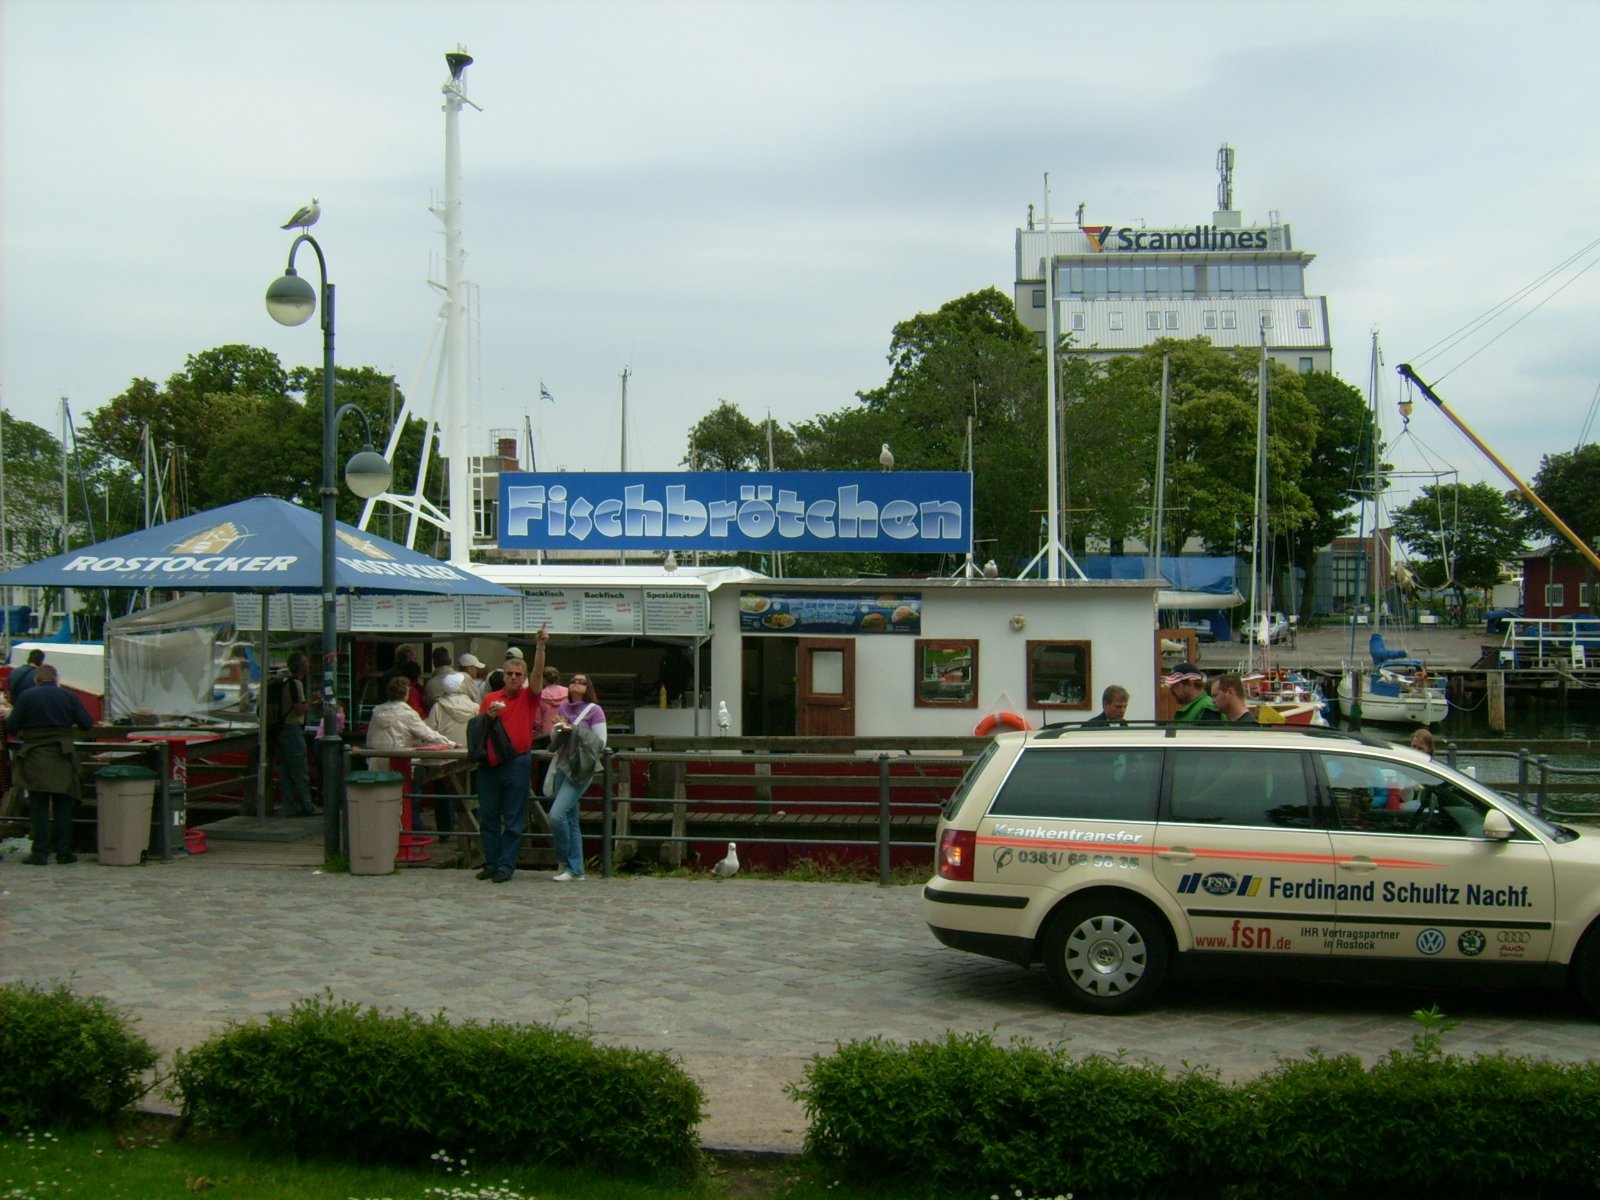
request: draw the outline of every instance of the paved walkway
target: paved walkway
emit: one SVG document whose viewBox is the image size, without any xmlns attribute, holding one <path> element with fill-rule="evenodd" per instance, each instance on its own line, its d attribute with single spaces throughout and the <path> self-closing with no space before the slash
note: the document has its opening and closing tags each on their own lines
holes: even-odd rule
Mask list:
<svg viewBox="0 0 1600 1200">
<path fill-rule="evenodd" d="M 548 874 L 525 872 L 503 887 L 478 882 L 466 871 L 412 870 L 386 877 L 360 878 L 214 853 L 165 865 L 123 868 L 0 863 L 0 979 L 48 982 L 69 977 L 77 991 L 103 994 L 138 1017 L 140 1032 L 164 1050 L 195 1045 L 226 1022 L 277 1012 L 326 988 L 345 1000 L 462 1018 L 546 1021 L 588 1032 L 601 1041 L 674 1052 L 708 1092 L 709 1115 L 700 1132 L 707 1145 L 793 1149 L 804 1139 L 804 1114 L 784 1093 L 811 1057 L 858 1038 L 925 1039 L 952 1029 L 1064 1042 L 1073 1052 L 1121 1052 L 1176 1067 L 1186 1061 L 1216 1066 L 1229 1078 L 1252 1074 L 1311 1047 L 1355 1052 L 1370 1060 L 1411 1040 L 1410 1011 L 1435 1000 L 1464 1023 L 1446 1041 L 1457 1052 L 1509 1049 L 1575 1061 L 1600 1053 L 1600 1029 L 1566 996 L 1529 993 L 1473 995 L 1245 985 L 1176 988 L 1156 1009 L 1126 1018 L 1090 1017 L 1063 1011 L 1050 1000 L 1042 974 L 958 953 L 937 945 L 924 926 L 917 887 L 630 878 L 555 885 Z"/>
</svg>

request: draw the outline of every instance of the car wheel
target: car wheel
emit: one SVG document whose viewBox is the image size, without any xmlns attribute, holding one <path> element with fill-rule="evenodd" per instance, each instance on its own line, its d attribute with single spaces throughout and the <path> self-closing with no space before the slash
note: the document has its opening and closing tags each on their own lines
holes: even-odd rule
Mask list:
<svg viewBox="0 0 1600 1200">
<path fill-rule="evenodd" d="M 1057 998 L 1067 1005 L 1092 1012 L 1113 1013 L 1133 1011 L 1152 1000 L 1166 976 L 1169 954 L 1166 933 L 1158 916 L 1145 905 L 1125 897 L 1103 895 L 1066 903 L 1055 915 L 1044 933 L 1043 950 L 1046 974 Z"/>
<path fill-rule="evenodd" d="M 1600 1017 L 1600 924 L 1590 928 L 1580 942 L 1572 961 L 1572 978 L 1582 999 L 1593 1015 Z"/>
</svg>

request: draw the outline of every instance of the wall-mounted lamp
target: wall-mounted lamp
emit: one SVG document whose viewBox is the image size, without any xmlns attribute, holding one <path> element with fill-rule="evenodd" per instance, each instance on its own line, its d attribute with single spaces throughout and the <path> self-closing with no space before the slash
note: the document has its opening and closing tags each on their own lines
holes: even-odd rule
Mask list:
<svg viewBox="0 0 1600 1200">
<path fill-rule="evenodd" d="M 1026 627 L 1026 617 L 1021 614 L 1015 614 L 1010 619 L 1010 626 L 1013 631 L 1020 632 Z"/>
</svg>

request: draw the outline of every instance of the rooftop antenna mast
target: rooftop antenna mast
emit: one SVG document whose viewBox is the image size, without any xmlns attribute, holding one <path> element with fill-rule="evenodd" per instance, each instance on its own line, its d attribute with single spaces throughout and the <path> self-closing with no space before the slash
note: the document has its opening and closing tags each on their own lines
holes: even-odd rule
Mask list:
<svg viewBox="0 0 1600 1200">
<path fill-rule="evenodd" d="M 1233 170 L 1236 152 L 1225 142 L 1218 151 L 1217 166 L 1219 174 L 1218 193 L 1218 207 L 1220 211 L 1232 211 L 1234 207 L 1233 200 Z"/>
</svg>

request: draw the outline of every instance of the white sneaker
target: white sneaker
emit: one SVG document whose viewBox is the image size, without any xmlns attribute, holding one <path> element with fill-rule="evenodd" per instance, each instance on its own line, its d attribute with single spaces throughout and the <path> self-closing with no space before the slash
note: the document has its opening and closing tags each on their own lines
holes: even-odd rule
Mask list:
<svg viewBox="0 0 1600 1200">
<path fill-rule="evenodd" d="M 553 881 L 558 882 L 566 882 L 571 881 L 575 878 L 569 870 L 563 870 L 553 877 Z"/>
</svg>

